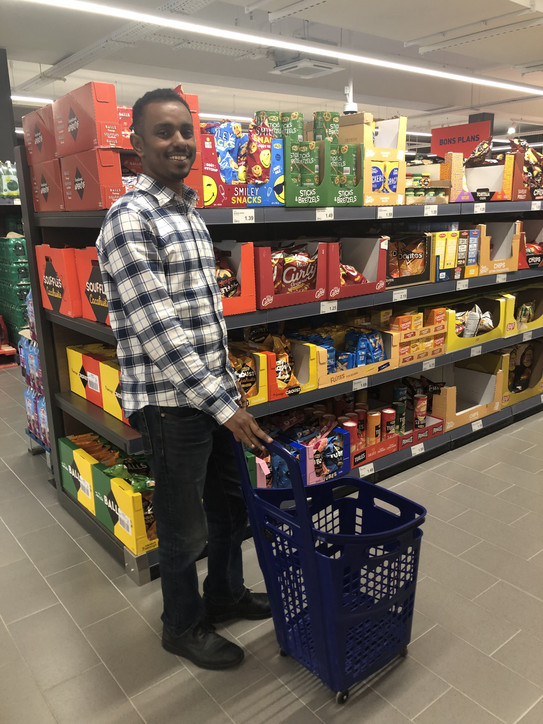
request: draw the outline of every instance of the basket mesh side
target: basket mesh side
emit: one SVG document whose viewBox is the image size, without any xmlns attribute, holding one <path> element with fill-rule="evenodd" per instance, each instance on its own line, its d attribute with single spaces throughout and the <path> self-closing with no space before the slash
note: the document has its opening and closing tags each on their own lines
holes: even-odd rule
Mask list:
<svg viewBox="0 0 543 724">
<path fill-rule="evenodd" d="M 312 522 L 315 529 L 331 534 L 337 534 L 341 532 L 341 518 L 339 510 L 336 506 L 328 506 L 320 510 L 312 516 Z"/>
</svg>

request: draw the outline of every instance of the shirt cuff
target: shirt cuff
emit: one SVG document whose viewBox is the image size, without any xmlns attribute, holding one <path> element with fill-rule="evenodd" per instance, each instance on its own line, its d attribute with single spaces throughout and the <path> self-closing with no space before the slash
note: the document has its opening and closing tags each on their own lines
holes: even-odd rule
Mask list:
<svg viewBox="0 0 543 724">
<path fill-rule="evenodd" d="M 230 395 L 225 392 L 220 397 L 215 399 L 211 404 L 205 406 L 204 412 L 206 412 L 212 416 L 220 425 L 224 425 L 235 413 L 239 408 L 235 400 Z"/>
</svg>

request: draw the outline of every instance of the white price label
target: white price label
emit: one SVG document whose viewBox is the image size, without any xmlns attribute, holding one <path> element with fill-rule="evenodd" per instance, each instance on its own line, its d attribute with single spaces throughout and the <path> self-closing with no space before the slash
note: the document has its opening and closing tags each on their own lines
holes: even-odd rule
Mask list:
<svg viewBox="0 0 543 724">
<path fill-rule="evenodd" d="M 255 209 L 232 209 L 232 223 L 236 224 L 255 223 Z"/>
<path fill-rule="evenodd" d="M 479 430 L 483 429 L 483 422 L 482 420 L 478 420 L 472 423 L 472 431 L 475 432 Z"/>
<path fill-rule="evenodd" d="M 424 216 L 426 217 L 433 216 L 437 216 L 438 214 L 438 208 L 437 204 L 432 204 L 428 205 L 425 205 L 424 210 Z"/>
<path fill-rule="evenodd" d="M 388 219 L 393 218 L 393 207 L 391 206 L 386 206 L 384 207 L 378 207 L 377 212 L 377 218 L 380 219 Z"/>
<path fill-rule="evenodd" d="M 21 205 L 21 199 L 19 198 L 15 198 L 13 201 L 13 205 Z"/>
<path fill-rule="evenodd" d="M 87 372 L 87 380 L 88 386 L 91 390 L 100 393 L 100 380 L 99 376 L 91 372 Z"/>
<path fill-rule="evenodd" d="M 334 207 L 326 207 L 322 208 L 316 208 L 316 221 L 327 221 L 334 220 Z"/>
<path fill-rule="evenodd" d="M 532 340 L 533 336 L 533 332 L 532 331 L 528 331 L 528 332 L 523 333 L 522 339 L 524 343 L 525 342 Z"/>
<path fill-rule="evenodd" d="M 539 200 L 537 201 L 532 201 L 531 204 L 531 211 L 537 211 L 541 210 L 542 206 L 542 202 Z"/>
<path fill-rule="evenodd" d="M 420 444 L 413 445 L 411 448 L 411 452 L 412 456 L 415 456 L 420 454 L 424 452 L 424 443 L 418 443 Z"/>
<path fill-rule="evenodd" d="M 403 301 L 407 300 L 407 290 L 408 289 L 405 288 L 401 289 L 393 290 L 393 302 L 396 302 Z"/>
<path fill-rule="evenodd" d="M 338 304 L 337 301 L 329 301 L 327 302 L 321 302 L 320 307 L 320 312 L 321 314 L 325 314 L 329 313 L 336 312 L 338 308 Z"/>
<path fill-rule="evenodd" d="M 430 370 L 435 368 L 435 359 L 431 359 L 423 362 L 422 370 L 425 371 Z"/>
<path fill-rule="evenodd" d="M 496 274 L 496 283 L 499 284 L 505 283 L 507 280 L 507 273 Z"/>
<path fill-rule="evenodd" d="M 480 356 L 482 353 L 482 347 L 483 346 L 479 345 L 471 348 L 470 352 L 470 356 L 473 357 Z"/>
<path fill-rule="evenodd" d="M 368 388 L 368 379 L 369 378 L 365 377 L 353 381 L 353 386 L 352 391 L 355 392 L 359 390 L 366 389 Z"/>
<path fill-rule="evenodd" d="M 365 465 L 358 468 L 359 476 L 360 478 L 364 478 L 374 474 L 374 463 L 370 463 Z"/>
<path fill-rule="evenodd" d="M 477 214 L 484 213 L 486 213 L 486 203 L 474 203 L 474 205 L 473 212 Z"/>
<path fill-rule="evenodd" d="M 459 291 L 465 290 L 469 288 L 469 279 L 463 279 L 458 281 L 457 282 L 456 288 L 458 292 Z"/>
<path fill-rule="evenodd" d="M 80 483 L 80 489 L 83 494 L 88 498 L 91 499 L 91 490 L 90 486 L 88 482 L 82 478 L 81 477 L 79 481 Z"/>
</svg>

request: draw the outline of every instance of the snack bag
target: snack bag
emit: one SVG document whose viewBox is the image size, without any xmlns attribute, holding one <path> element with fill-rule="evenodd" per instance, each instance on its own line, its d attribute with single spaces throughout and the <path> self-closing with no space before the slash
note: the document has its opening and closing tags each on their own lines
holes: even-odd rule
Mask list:
<svg viewBox="0 0 543 724">
<path fill-rule="evenodd" d="M 272 261 L 274 285 L 275 293 L 290 293 L 304 291 L 315 288 L 317 267 L 317 254 L 311 256 L 306 250 L 298 249 L 299 250 L 284 251 L 280 250 L 272 252 Z"/>
<path fill-rule="evenodd" d="M 415 239 L 407 241 L 398 242 L 398 260 L 399 276 L 404 277 L 415 276 L 423 273 L 426 266 L 426 244 L 424 239 Z"/>
<path fill-rule="evenodd" d="M 367 280 L 362 273 L 358 272 L 353 266 L 340 263 L 340 269 L 341 285 L 349 285 L 354 284 L 367 283 Z"/>
<path fill-rule="evenodd" d="M 300 386 L 298 381 L 294 374 L 294 363 L 290 351 L 290 346 L 287 340 L 284 336 L 273 336 L 273 351 L 276 355 L 276 376 L 279 389 L 284 390 L 291 390 L 290 394 L 295 394 L 300 391 Z"/>
<path fill-rule="evenodd" d="M 216 267 L 216 275 L 217 281 L 222 297 L 236 297 L 241 295 L 241 288 L 236 276 L 229 263 L 228 258 L 231 253 L 215 249 Z"/>
<path fill-rule="evenodd" d="M 234 126 L 231 122 L 226 122 L 216 126 L 207 128 L 213 133 L 215 140 L 215 145 L 220 173 L 222 179 L 225 183 L 232 184 L 239 182 L 238 171 L 238 163 L 237 159 L 240 140 L 236 133 Z"/>
<path fill-rule="evenodd" d="M 400 242 L 390 239 L 388 245 L 387 257 L 388 265 L 388 273 L 390 277 L 395 278 L 400 277 L 399 260 L 399 246 Z"/>
<path fill-rule="evenodd" d="M 248 398 L 255 395 L 258 391 L 257 386 L 257 381 L 255 363 L 253 355 L 242 350 L 235 350 L 229 349 L 228 354 L 230 363 L 245 394 Z"/>
<path fill-rule="evenodd" d="M 464 167 L 475 167 L 484 165 L 489 152 L 490 152 L 492 143 L 492 135 L 486 139 L 480 142 L 467 159 L 464 160 Z"/>
<path fill-rule="evenodd" d="M 247 183 L 254 184 L 263 184 L 267 183 L 270 177 L 271 155 L 273 133 L 267 123 L 259 126 L 251 126 L 249 130 L 247 153 Z"/>
</svg>

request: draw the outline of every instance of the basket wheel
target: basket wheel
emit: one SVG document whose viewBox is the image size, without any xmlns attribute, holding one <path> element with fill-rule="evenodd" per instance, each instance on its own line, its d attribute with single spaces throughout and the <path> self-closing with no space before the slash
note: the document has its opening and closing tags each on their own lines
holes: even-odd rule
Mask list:
<svg viewBox="0 0 543 724">
<path fill-rule="evenodd" d="M 280 649 L 279 652 L 280 656 L 283 657 L 287 657 L 288 654 L 282 649 Z"/>
<path fill-rule="evenodd" d="M 341 705 L 345 704 L 349 697 L 349 692 L 350 691 L 347 690 L 343 691 L 337 692 L 336 697 L 336 703 Z"/>
</svg>

